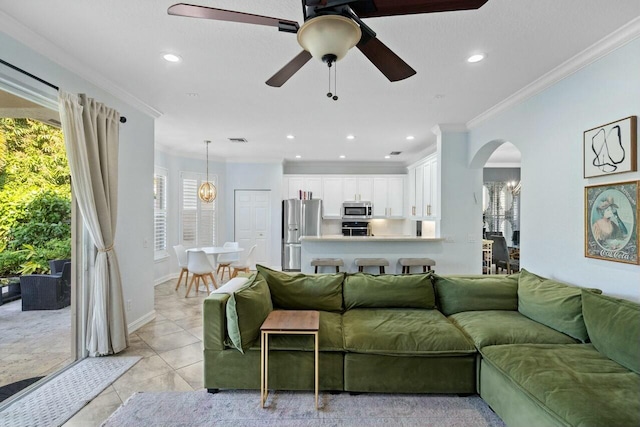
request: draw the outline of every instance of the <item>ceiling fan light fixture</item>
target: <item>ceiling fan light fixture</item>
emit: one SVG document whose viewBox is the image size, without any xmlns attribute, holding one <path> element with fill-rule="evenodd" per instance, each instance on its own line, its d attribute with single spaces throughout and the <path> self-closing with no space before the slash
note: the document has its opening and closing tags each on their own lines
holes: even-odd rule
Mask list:
<svg viewBox="0 0 640 427">
<path fill-rule="evenodd" d="M 298 43 L 315 58 L 321 60 L 335 56 L 335 61 L 342 59 L 347 53 L 349 49 L 353 47 L 359 42 L 362 35 L 360 27 L 351 19 L 338 15 L 322 15 L 313 18 L 304 23 L 297 34 Z"/>
</svg>

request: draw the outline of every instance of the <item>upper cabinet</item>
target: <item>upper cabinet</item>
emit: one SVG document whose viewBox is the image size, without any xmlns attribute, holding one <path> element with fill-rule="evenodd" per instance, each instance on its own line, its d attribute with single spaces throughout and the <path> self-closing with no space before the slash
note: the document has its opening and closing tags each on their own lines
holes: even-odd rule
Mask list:
<svg viewBox="0 0 640 427">
<path fill-rule="evenodd" d="M 409 178 L 409 208 L 408 217 L 415 220 L 428 219 L 436 219 L 439 215 L 439 192 L 438 171 L 437 156 L 434 155 L 427 158 L 423 161 L 410 167 L 408 176 Z"/>
<path fill-rule="evenodd" d="M 404 218 L 405 212 L 405 175 L 284 175 L 283 188 L 283 199 L 294 198 L 299 198 L 300 191 L 312 192 L 313 199 L 323 199 L 323 219 L 341 219 L 342 203 L 346 201 L 372 201 L 374 210 L 373 216 L 377 218 L 392 218 L 399 219 Z"/>
</svg>

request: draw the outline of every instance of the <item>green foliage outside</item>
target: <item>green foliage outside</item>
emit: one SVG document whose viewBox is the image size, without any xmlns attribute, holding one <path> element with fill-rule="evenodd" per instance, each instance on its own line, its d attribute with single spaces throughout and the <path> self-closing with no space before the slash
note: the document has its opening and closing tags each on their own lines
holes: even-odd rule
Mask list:
<svg viewBox="0 0 640 427">
<path fill-rule="evenodd" d="M 70 175 L 63 138 L 62 131 L 38 121 L 27 119 L 12 119 L 0 118 L 0 277 L 49 272 L 48 260 L 69 258 L 71 253 Z"/>
</svg>

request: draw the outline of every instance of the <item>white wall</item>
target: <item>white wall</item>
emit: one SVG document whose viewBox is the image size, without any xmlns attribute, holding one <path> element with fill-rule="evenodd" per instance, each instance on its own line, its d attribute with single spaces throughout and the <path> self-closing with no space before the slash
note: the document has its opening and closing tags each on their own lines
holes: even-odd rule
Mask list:
<svg viewBox="0 0 640 427">
<path fill-rule="evenodd" d="M 584 186 L 640 179 L 640 171 L 590 179 L 583 179 L 582 162 L 582 137 L 585 130 L 632 115 L 640 116 L 640 39 L 636 39 L 566 78 L 549 88 L 473 128 L 470 132 L 469 160 L 473 161 L 485 144 L 495 140 L 510 141 L 522 152 L 522 166 L 521 265 L 532 272 L 581 286 L 600 288 L 606 293 L 640 301 L 640 266 L 588 258 L 584 258 Z"/>
<path fill-rule="evenodd" d="M 153 184 L 151 179 L 153 172 L 154 122 L 153 118 L 116 97 L 92 84 L 67 69 L 62 67 L 4 33 L 0 33 L 0 46 L 2 46 L 2 59 L 58 86 L 63 90 L 72 93 L 83 93 L 117 110 L 128 119 L 127 124 L 120 124 L 119 172 L 117 232 L 115 238 L 115 247 L 121 271 L 123 285 L 124 299 L 132 301 L 132 309 L 126 313 L 129 325 L 138 326 L 143 322 L 152 318 L 154 314 L 153 279 L 153 225 L 151 220 L 153 212 Z"/>
</svg>

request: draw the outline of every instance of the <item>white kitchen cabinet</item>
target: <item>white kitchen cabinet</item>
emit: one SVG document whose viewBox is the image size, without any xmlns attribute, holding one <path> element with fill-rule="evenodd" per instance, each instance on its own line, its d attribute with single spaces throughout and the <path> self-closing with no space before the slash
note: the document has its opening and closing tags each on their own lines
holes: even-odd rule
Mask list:
<svg viewBox="0 0 640 427">
<path fill-rule="evenodd" d="M 372 201 L 373 193 L 373 178 L 369 176 L 344 176 L 344 201 Z"/>
<path fill-rule="evenodd" d="M 380 218 L 402 218 L 404 214 L 404 176 L 389 176 L 385 177 L 381 176 L 373 178 L 373 196 L 372 200 L 373 206 L 373 216 Z"/>
<path fill-rule="evenodd" d="M 434 155 L 409 168 L 409 179 L 412 180 L 409 184 L 409 207 L 410 211 L 408 214 L 409 218 L 417 220 L 428 219 L 433 220 L 439 216 L 439 190 L 437 157 Z"/>
<path fill-rule="evenodd" d="M 342 177 L 326 176 L 322 178 L 323 194 L 323 219 L 340 219 L 342 215 L 342 204 L 344 200 L 343 191 L 343 187 L 344 181 Z"/>
<path fill-rule="evenodd" d="M 322 188 L 322 177 L 319 175 L 290 175 L 284 177 L 284 186 L 286 189 L 286 197 L 282 198 L 291 198 L 300 199 L 300 191 L 307 192 L 307 193 L 311 192 L 314 199 L 323 199 Z"/>
</svg>

